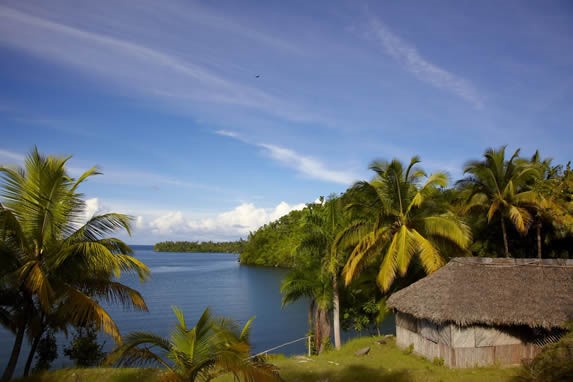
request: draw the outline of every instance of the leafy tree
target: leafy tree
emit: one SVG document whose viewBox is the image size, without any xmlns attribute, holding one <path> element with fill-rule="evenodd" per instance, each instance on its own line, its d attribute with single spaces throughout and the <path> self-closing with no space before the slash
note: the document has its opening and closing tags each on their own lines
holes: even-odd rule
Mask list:
<svg viewBox="0 0 573 382">
<path fill-rule="evenodd" d="M 35 372 L 47 370 L 51 367 L 52 362 L 56 360 L 58 356 L 57 343 L 53 331 L 47 330 L 41 338 L 37 346 L 36 359 L 36 363 L 34 367 Z"/>
<path fill-rule="evenodd" d="M 98 343 L 97 330 L 94 325 L 87 325 L 89 326 L 76 328 L 76 331 L 69 346 L 64 348 L 64 353 L 70 360 L 74 361 L 75 365 L 79 367 L 90 367 L 99 365 L 106 355 L 102 350 L 103 348 L 103 344 Z"/>
<path fill-rule="evenodd" d="M 219 253 L 241 253 L 244 247 L 245 241 L 241 239 L 242 240 L 227 242 L 214 242 L 210 241 L 206 242 L 172 241 L 167 241 L 156 243 L 153 248 L 156 252 L 196 252 Z"/>
<path fill-rule="evenodd" d="M 510 257 L 506 220 L 509 219 L 517 231 L 523 236 L 527 233 L 533 220 L 530 210 L 542 203 L 539 194 L 526 186 L 542 176 L 540 166 L 519 158 L 519 149 L 507 160 L 505 156 L 505 145 L 497 150 L 487 149 L 484 155 L 484 161 L 470 161 L 465 166 L 464 172 L 469 175 L 457 182 L 461 189 L 467 193 L 466 202 L 466 208 L 470 211 L 475 209 L 485 211 L 488 223 L 492 221 L 494 217 L 499 215 L 502 232 L 505 257 Z"/>
<path fill-rule="evenodd" d="M 276 371 L 271 365 L 258 363 L 249 359 L 249 331 L 253 318 L 240 331 L 234 322 L 226 319 L 213 317 L 208 308 L 204 311 L 194 327 L 189 328 L 186 323 L 183 312 L 178 308 L 172 307 L 178 321 L 169 339 L 146 332 L 134 332 L 127 335 L 124 339 L 124 343 L 111 353 L 106 362 L 110 364 L 127 365 L 145 365 L 154 364 L 167 368 L 166 379 L 178 381 L 208 381 L 220 375 L 230 373 L 236 378 L 248 381 L 280 380 Z"/>
<path fill-rule="evenodd" d="M 350 191 L 356 195 L 355 201 L 350 204 L 349 208 L 355 210 L 356 221 L 349 226 L 340 238 L 340 243 L 349 242 L 357 242 L 344 268 L 345 281 L 347 285 L 371 261 L 383 255 L 376 282 L 385 293 L 389 290 L 397 275 L 405 276 L 413 258 L 416 257 L 427 273 L 432 273 L 445 263 L 440 251 L 440 242 L 449 243 L 465 251 L 471 240 L 470 228 L 450 211 L 445 210 L 433 199 L 439 188 L 447 186 L 447 175 L 439 172 L 426 177 L 426 173 L 417 166 L 420 161 L 419 157 L 413 157 L 406 168 L 397 158 L 389 162 L 373 162 L 370 167 L 376 174 L 371 182 L 357 182 Z"/>
<path fill-rule="evenodd" d="M 0 195 L 0 289 L 5 295 L 0 302 L 3 325 L 15 333 L 14 345 L 2 379 L 9 380 L 12 376 L 18 360 L 22 343 L 26 332 L 33 338 L 32 343 L 36 345 L 50 322 L 65 325 L 81 326 L 90 323 L 119 340 L 119 332 L 114 321 L 100 305 L 98 300 L 122 304 L 136 309 L 147 310 L 145 303 L 140 293 L 114 280 L 123 272 L 134 272 L 143 280 L 148 276 L 149 270 L 144 264 L 130 255 L 131 250 L 123 241 L 106 236 L 118 230 L 130 231 L 130 217 L 122 214 L 111 213 L 89 217 L 86 222 L 84 197 L 78 191 L 78 187 L 87 179 L 99 173 L 95 167 L 85 172 L 77 179 L 70 177 L 65 168 L 69 158 L 42 156 L 36 148 L 27 156 L 23 169 L 0 167 L 1 184 Z M 39 323 L 39 330 L 32 328 Z"/>
</svg>

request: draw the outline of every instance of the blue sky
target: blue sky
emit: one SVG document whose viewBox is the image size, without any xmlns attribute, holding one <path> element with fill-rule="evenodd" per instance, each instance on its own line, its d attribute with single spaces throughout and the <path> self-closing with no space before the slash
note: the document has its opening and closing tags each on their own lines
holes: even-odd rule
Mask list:
<svg viewBox="0 0 573 382">
<path fill-rule="evenodd" d="M 0 5 L 0 163 L 18 163 L 35 144 L 46 154 L 71 154 L 70 169 L 75 174 L 97 164 L 105 174 L 89 181 L 83 188 L 90 210 L 126 212 L 136 217 L 135 232 L 128 242 L 148 244 L 161 240 L 225 240 L 246 237 L 249 231 L 324 194 L 342 192 L 356 180 L 369 178 L 368 164 L 375 158 L 407 160 L 418 153 L 427 171 L 445 170 L 456 180 L 466 160 L 478 158 L 487 147 L 508 144 L 511 150 L 520 147 L 528 155 L 537 149 L 561 164 L 573 158 L 573 4 L 569 1 L 383 1 L 264 1 L 35 1 L 3 0 Z"/>
</svg>

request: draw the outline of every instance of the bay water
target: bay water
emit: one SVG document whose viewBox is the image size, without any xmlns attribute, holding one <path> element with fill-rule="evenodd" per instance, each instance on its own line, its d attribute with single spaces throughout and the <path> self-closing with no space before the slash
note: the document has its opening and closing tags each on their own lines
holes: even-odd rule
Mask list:
<svg viewBox="0 0 573 382">
<path fill-rule="evenodd" d="M 146 312 L 127 310 L 117 306 L 105 306 L 108 311 L 117 324 L 122 335 L 135 331 L 149 331 L 162 336 L 168 336 L 175 325 L 176 319 L 172 311 L 172 306 L 178 306 L 184 313 L 188 326 L 193 326 L 206 307 L 209 307 L 214 315 L 227 317 L 238 321 L 241 325 L 254 315 L 255 319 L 251 327 L 251 341 L 254 354 L 303 337 L 307 334 L 307 319 L 308 301 L 303 299 L 282 308 L 280 290 L 280 283 L 288 270 L 279 268 L 259 267 L 239 265 L 237 254 L 205 253 L 176 253 L 154 252 L 151 246 L 133 246 L 137 258 L 147 264 L 151 271 L 151 279 L 141 284 L 134 275 L 123 275 L 120 281 L 141 292 L 150 310 Z M 0 327 L 0 370 L 5 367 L 13 344 L 14 336 Z M 306 350 L 306 341 L 300 341 L 293 344 L 282 347 L 274 352 L 286 354 L 304 354 Z M 60 358 L 53 363 L 54 368 L 70 366 L 71 361 L 62 355 L 63 348 L 69 340 L 58 334 Z M 21 373 L 28 351 L 27 344 L 21 353 L 17 374 Z M 105 342 L 104 351 L 112 350 L 114 343 L 109 336 L 102 336 L 101 340 Z M 382 325 L 383 332 L 390 332 L 394 326 L 390 320 Z"/>
</svg>

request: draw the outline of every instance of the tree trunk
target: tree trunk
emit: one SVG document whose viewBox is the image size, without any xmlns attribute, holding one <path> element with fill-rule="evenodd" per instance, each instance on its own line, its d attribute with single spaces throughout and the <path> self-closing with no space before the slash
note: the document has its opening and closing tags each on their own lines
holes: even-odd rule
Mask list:
<svg viewBox="0 0 573 382">
<path fill-rule="evenodd" d="M 340 305 L 339 296 L 337 284 L 337 279 L 334 275 L 332 279 L 333 289 L 333 320 L 334 336 L 334 340 L 335 347 L 338 351 L 341 346 L 340 323 Z"/>
<path fill-rule="evenodd" d="M 12 377 L 17 364 L 25 332 L 26 328 L 26 320 L 22 320 L 24 321 L 18 327 L 12 351 L 9 360 L 2 376 L 1 381 L 9 381 Z"/>
<path fill-rule="evenodd" d="M 329 319 L 328 311 L 326 310 L 320 309 L 319 322 L 321 334 L 321 342 L 319 350 L 319 354 L 323 352 L 325 350 L 326 344 L 326 339 L 330 339 L 330 333 L 331 329 Z"/>
<path fill-rule="evenodd" d="M 541 231 L 541 222 L 538 222 L 536 225 L 536 231 L 537 251 L 537 255 L 540 260 L 542 257 L 542 250 Z"/>
<path fill-rule="evenodd" d="M 23 377 L 27 377 L 29 374 L 30 369 L 36 352 L 37 347 L 42 336 L 44 332 L 42 329 L 38 335 L 34 337 L 28 357 L 25 366 Z"/>
<path fill-rule="evenodd" d="M 321 310 L 317 307 L 315 307 L 314 321 L 315 331 L 314 336 L 315 334 L 315 350 L 318 355 L 322 346 L 322 335 L 320 325 L 320 320 Z"/>
<path fill-rule="evenodd" d="M 507 235 L 505 222 L 503 216 L 501 216 L 501 222 L 503 238 L 504 245 L 505 257 L 508 258 L 510 257 L 508 245 L 508 240 Z"/>
</svg>

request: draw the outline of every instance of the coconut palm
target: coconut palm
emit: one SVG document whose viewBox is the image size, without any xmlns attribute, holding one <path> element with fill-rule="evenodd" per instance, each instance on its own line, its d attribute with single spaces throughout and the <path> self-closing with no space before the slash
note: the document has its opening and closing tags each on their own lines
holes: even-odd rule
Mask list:
<svg viewBox="0 0 573 382">
<path fill-rule="evenodd" d="M 541 177 L 541 166 L 519 158 L 519 150 L 518 148 L 508 160 L 505 156 L 506 145 L 497 150 L 491 148 L 486 150 L 483 161 L 470 161 L 465 165 L 464 174 L 470 174 L 458 182 L 458 186 L 466 193 L 466 208 L 469 212 L 474 209 L 486 211 L 488 224 L 492 221 L 495 216 L 499 216 L 503 240 L 505 257 L 510 257 L 506 220 L 509 220 L 518 232 L 523 235 L 527 233 L 533 221 L 533 217 L 530 209 L 540 204 L 540 195 L 526 186 L 533 183 Z"/>
<path fill-rule="evenodd" d="M 119 229 L 130 233 L 130 217 L 122 214 L 110 213 L 88 217 L 86 222 L 85 204 L 77 188 L 87 179 L 99 173 L 95 167 L 85 172 L 77 179 L 70 177 L 65 168 L 69 158 L 42 156 L 36 148 L 26 157 L 24 168 L 0 167 L 0 174 L 2 181 L 0 193 L 0 238 L 5 255 L 0 258 L 2 269 L 6 266 L 12 271 L 0 274 L 0 285 L 20 299 L 20 305 L 8 309 L 13 319 L 12 327 L 16 335 L 12 352 L 3 376 L 4 381 L 11 378 L 18 359 L 23 338 L 27 330 L 36 339 L 42 335 L 47 321 L 80 326 L 92 323 L 119 341 L 119 331 L 114 321 L 97 301 L 102 300 L 142 310 L 147 310 L 144 300 L 138 292 L 114 280 L 123 272 L 134 272 L 143 280 L 149 275 L 149 268 L 131 255 L 131 249 L 119 239 L 106 237 Z M 39 322 L 41 328 L 29 326 Z M 1 301 L 0 306 L 7 306 Z"/>
<path fill-rule="evenodd" d="M 346 221 L 341 199 L 332 194 L 327 200 L 321 199 L 321 203 L 317 204 L 309 205 L 303 229 L 304 234 L 297 250 L 300 252 L 306 252 L 312 257 L 320 260 L 320 264 L 316 265 L 325 273 L 325 277 L 331 278 L 332 288 L 332 301 L 331 303 L 333 315 L 334 345 L 336 349 L 340 349 L 341 344 L 340 327 L 340 311 L 339 280 L 342 267 L 344 263 L 344 248 L 340 248 L 335 245 L 338 235 L 342 232 L 345 227 Z"/>
<path fill-rule="evenodd" d="M 303 267 L 296 268 L 288 273 L 286 277 L 282 281 L 280 290 L 282 295 L 283 306 L 291 303 L 303 298 L 309 299 L 309 309 L 308 318 L 310 331 L 314 334 L 314 345 L 316 352 L 320 354 L 324 350 L 330 335 L 330 326 L 329 313 L 332 308 L 333 299 L 332 280 L 329 274 L 322 272 L 321 266 L 319 262 L 315 262 L 314 264 Z"/>
<path fill-rule="evenodd" d="M 220 375 L 230 373 L 237 379 L 242 379 L 246 381 L 272 381 L 279 380 L 278 374 L 272 365 L 252 361 L 249 357 L 249 330 L 253 319 L 251 318 L 241 330 L 230 320 L 213 317 L 207 307 L 194 327 L 188 328 L 183 312 L 178 307 L 172 307 L 177 319 L 176 325 L 169 338 L 165 338 L 148 332 L 134 332 L 127 335 L 121 345 L 108 356 L 107 363 L 119 365 L 157 365 L 163 367 L 167 370 L 163 375 L 164 380 L 175 381 L 209 381 Z"/>
<path fill-rule="evenodd" d="M 343 270 L 346 284 L 350 283 L 355 276 L 366 266 L 382 257 L 377 277 L 377 283 L 383 292 L 387 292 L 398 275 L 405 276 L 413 258 L 416 257 L 426 273 L 432 273 L 443 265 L 444 261 L 438 242 L 446 242 L 463 250 L 468 247 L 471 237 L 469 228 L 453 213 L 446 211 L 432 199 L 438 188 L 447 186 L 447 176 L 440 172 L 427 176 L 423 170 L 417 166 L 420 161 L 419 157 L 413 157 L 406 168 L 397 158 L 389 162 L 374 161 L 370 167 L 376 174 L 371 182 L 357 182 L 350 191 L 354 200 L 347 207 L 355 212 L 356 219 L 339 238 L 338 245 L 350 242 L 356 243 Z"/>
</svg>

